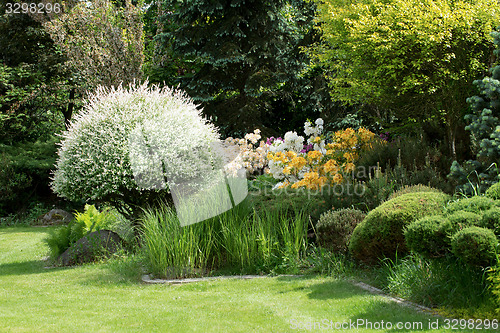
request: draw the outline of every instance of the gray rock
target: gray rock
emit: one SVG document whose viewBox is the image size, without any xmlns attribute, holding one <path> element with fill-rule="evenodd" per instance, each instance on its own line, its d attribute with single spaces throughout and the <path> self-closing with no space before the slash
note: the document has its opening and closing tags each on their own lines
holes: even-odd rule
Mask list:
<svg viewBox="0 0 500 333">
<path fill-rule="evenodd" d="M 93 262 L 104 257 L 108 258 L 123 247 L 123 241 L 117 233 L 107 230 L 99 230 L 88 234 L 76 242 L 57 258 L 57 265 L 68 266 L 91 262 Z"/>
<path fill-rule="evenodd" d="M 74 219 L 74 218 L 73 214 L 61 209 L 53 209 L 43 215 L 39 218 L 39 222 L 43 225 L 53 225 L 64 224 L 68 223 Z"/>
</svg>

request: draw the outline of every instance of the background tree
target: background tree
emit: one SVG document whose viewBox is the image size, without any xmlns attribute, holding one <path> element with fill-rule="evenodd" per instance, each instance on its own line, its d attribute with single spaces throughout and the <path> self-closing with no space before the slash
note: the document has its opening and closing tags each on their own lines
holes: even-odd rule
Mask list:
<svg viewBox="0 0 500 333">
<path fill-rule="evenodd" d="M 109 0 L 96 0 L 91 2 L 81 2 L 70 8 L 66 8 L 64 13 L 44 23 L 44 27 L 54 41 L 68 58 L 68 65 L 74 73 L 74 79 L 76 83 L 86 90 L 92 90 L 99 85 L 109 86 L 113 85 L 117 86 L 121 83 L 126 84 L 141 78 L 141 68 L 143 61 L 143 26 L 140 10 L 127 1 L 125 7 L 119 8 L 115 6 Z"/>
<path fill-rule="evenodd" d="M 481 191 L 485 190 L 493 184 L 500 181 L 500 63 L 499 59 L 500 55 L 500 26 L 497 30 L 492 32 L 496 49 L 494 53 L 496 57 L 496 66 L 491 67 L 489 75 L 480 80 L 474 81 L 474 85 L 478 90 L 480 95 L 470 97 L 467 101 L 471 107 L 472 113 L 466 115 L 465 118 L 469 123 L 466 128 L 470 133 L 473 152 L 476 156 L 476 160 L 468 160 L 461 164 L 456 161 L 453 163 L 449 177 L 458 181 L 458 189 L 462 190 L 467 193 L 473 192 L 471 179 L 474 180 Z"/>
<path fill-rule="evenodd" d="M 319 9 L 318 28 L 323 33 L 323 41 L 309 50 L 317 62 L 326 68 L 333 98 L 348 103 L 359 103 L 388 110 L 398 118 L 409 118 L 422 127 L 424 122 L 437 123 L 445 127 L 451 154 L 456 155 L 455 143 L 457 134 L 463 127 L 462 119 L 467 109 L 466 98 L 471 95 L 471 85 L 473 80 L 483 75 L 490 65 L 492 48 L 489 33 L 499 21 L 498 0 L 467 1 L 435 0 L 392 0 L 388 1 L 376 0 L 357 1 L 341 0 L 316 1 Z"/>
<path fill-rule="evenodd" d="M 265 134 L 278 130 L 265 125 L 265 120 L 278 114 L 271 115 L 274 108 L 288 109 L 286 94 L 291 98 L 294 93 L 284 85 L 296 88 L 292 83 L 304 75 L 308 64 L 300 54 L 300 47 L 309 36 L 314 11 L 312 6 L 308 1 L 230 0 L 209 1 L 205 0 L 191 0 L 185 1 L 165 0 L 160 11 L 160 23 L 163 29 L 156 37 L 163 54 L 173 53 L 191 61 L 195 61 L 198 67 L 188 67 L 191 71 L 181 73 L 179 82 L 195 101 L 202 104 L 204 111 L 218 126 L 224 135 L 240 135 L 252 128 L 259 127 Z"/>
</svg>

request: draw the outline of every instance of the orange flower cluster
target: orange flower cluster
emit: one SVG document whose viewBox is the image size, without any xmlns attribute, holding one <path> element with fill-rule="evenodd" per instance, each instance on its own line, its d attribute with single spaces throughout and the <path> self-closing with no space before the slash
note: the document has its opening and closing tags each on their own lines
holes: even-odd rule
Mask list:
<svg viewBox="0 0 500 333">
<path fill-rule="evenodd" d="M 317 190 L 326 185 L 332 185 L 342 183 L 347 175 L 355 170 L 355 162 L 363 150 L 370 149 L 377 139 L 376 135 L 367 129 L 361 128 L 357 131 L 350 128 L 333 133 L 332 142 L 324 145 L 325 149 L 319 150 L 313 150 L 306 153 L 298 153 L 291 151 L 271 153 L 270 151 L 267 155 L 267 160 L 278 162 L 283 166 L 283 173 L 286 179 L 280 187 L 286 187 L 291 185 L 292 188 L 299 188 L 303 187 L 313 190 Z M 315 143 L 324 143 L 320 137 L 315 139 Z"/>
</svg>

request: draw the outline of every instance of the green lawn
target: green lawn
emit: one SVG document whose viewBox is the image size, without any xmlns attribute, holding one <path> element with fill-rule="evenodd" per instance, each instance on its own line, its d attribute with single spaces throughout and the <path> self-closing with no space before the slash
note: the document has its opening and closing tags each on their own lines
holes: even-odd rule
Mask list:
<svg viewBox="0 0 500 333">
<path fill-rule="evenodd" d="M 134 269 L 134 260 L 126 259 L 74 268 L 45 269 L 42 259 L 48 251 L 41 240 L 47 235 L 48 228 L 0 228 L 0 332 L 243 332 L 293 332 L 299 323 L 322 323 L 324 329 L 304 329 L 300 331 L 339 331 L 334 329 L 325 329 L 329 323 L 368 320 L 373 323 L 380 322 L 422 322 L 423 330 L 389 330 L 349 329 L 343 331 L 354 332 L 448 332 L 444 329 L 438 330 L 428 329 L 429 319 L 435 322 L 434 318 L 397 305 L 383 298 L 361 290 L 347 282 L 325 277 L 281 277 L 247 280 L 230 280 L 208 281 L 177 286 L 141 284 Z"/>
</svg>

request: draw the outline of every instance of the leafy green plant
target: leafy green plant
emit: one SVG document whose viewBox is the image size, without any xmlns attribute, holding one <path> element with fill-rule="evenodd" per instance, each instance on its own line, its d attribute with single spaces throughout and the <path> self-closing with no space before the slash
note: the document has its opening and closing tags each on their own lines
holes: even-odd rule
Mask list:
<svg viewBox="0 0 500 333">
<path fill-rule="evenodd" d="M 496 258 L 496 249 L 498 245 L 498 240 L 493 231 L 484 228 L 476 227 L 468 227 L 454 234 L 451 240 L 452 252 L 458 257 L 468 264 L 476 266 L 489 266 Z"/>
<path fill-rule="evenodd" d="M 124 218 L 117 212 L 109 208 L 105 208 L 101 213 L 94 205 L 86 205 L 83 213 L 75 212 L 75 218 L 68 225 L 55 229 L 51 229 L 48 236 L 45 240 L 50 250 L 52 258 L 56 258 L 85 235 L 95 231 L 107 229 L 115 232 L 130 246 L 134 240 L 134 233 L 133 228 L 130 222 Z"/>
<path fill-rule="evenodd" d="M 365 218 L 366 214 L 359 210 L 353 209 L 341 209 L 335 210 L 328 211 L 322 214 L 316 226 L 317 241 L 321 247 L 331 250 L 334 252 L 339 252 L 343 253 L 347 252 L 350 238 L 355 227 Z"/>
<path fill-rule="evenodd" d="M 84 227 L 82 224 L 72 221 L 68 225 L 60 227 L 56 229 L 51 229 L 45 241 L 49 248 L 51 258 L 55 259 L 59 256 L 65 251 L 73 244 L 85 235 Z"/>
<path fill-rule="evenodd" d="M 404 229 L 414 221 L 421 217 L 428 215 L 435 215 L 441 213 L 444 209 L 445 204 L 448 199 L 447 195 L 442 193 L 424 192 L 406 194 L 386 202 L 375 209 L 369 212 L 365 219 L 354 229 L 349 246 L 349 250 L 357 260 L 372 264 L 377 263 L 380 258 L 387 257 L 393 257 L 397 253 L 403 254 L 407 252 L 406 242 L 404 236 Z"/>
<path fill-rule="evenodd" d="M 385 274 L 387 275 L 385 289 L 391 293 L 426 306 L 437 307 L 447 306 L 461 311 L 462 316 L 467 316 L 472 312 L 488 314 L 491 310 L 491 293 L 488 288 L 486 277 L 482 269 L 471 266 L 456 258 L 429 259 L 413 254 L 399 261 L 384 260 L 384 266 Z"/>
<path fill-rule="evenodd" d="M 86 233 L 109 228 L 115 218 L 110 212 L 109 214 L 110 208 L 106 208 L 100 213 L 94 205 L 90 205 L 86 204 L 83 213 L 77 212 L 75 214 L 75 222 L 82 225 Z"/>
<path fill-rule="evenodd" d="M 309 273 L 322 274 L 335 277 L 335 278 L 350 277 L 356 272 L 356 266 L 354 262 L 348 258 L 346 254 L 337 252 L 333 252 L 324 248 L 311 246 L 306 255 L 301 261 L 301 266 L 305 268 L 305 273 Z"/>
<path fill-rule="evenodd" d="M 490 283 L 489 288 L 491 290 L 496 306 L 496 312 L 500 314 L 500 257 L 497 253 L 497 264 L 489 269 L 488 271 L 488 275 L 487 279 Z"/>
<path fill-rule="evenodd" d="M 397 187 L 396 181 L 390 177 L 388 173 L 381 174 L 376 171 L 375 176 L 366 181 L 362 183 L 364 187 L 363 195 L 359 199 L 360 203 L 358 205 L 360 208 L 366 211 L 369 211 L 374 209 L 387 200 L 390 195 L 394 192 Z"/>
<path fill-rule="evenodd" d="M 147 210 L 143 218 L 142 241 L 142 247 L 146 260 L 147 267 L 154 276 L 175 278 L 189 276 L 203 275 L 210 265 L 214 264 L 213 260 L 214 259 L 214 234 L 209 223 L 199 223 L 185 227 L 181 227 L 178 219 L 174 211 L 169 206 L 164 206 L 156 210 Z"/>
</svg>

